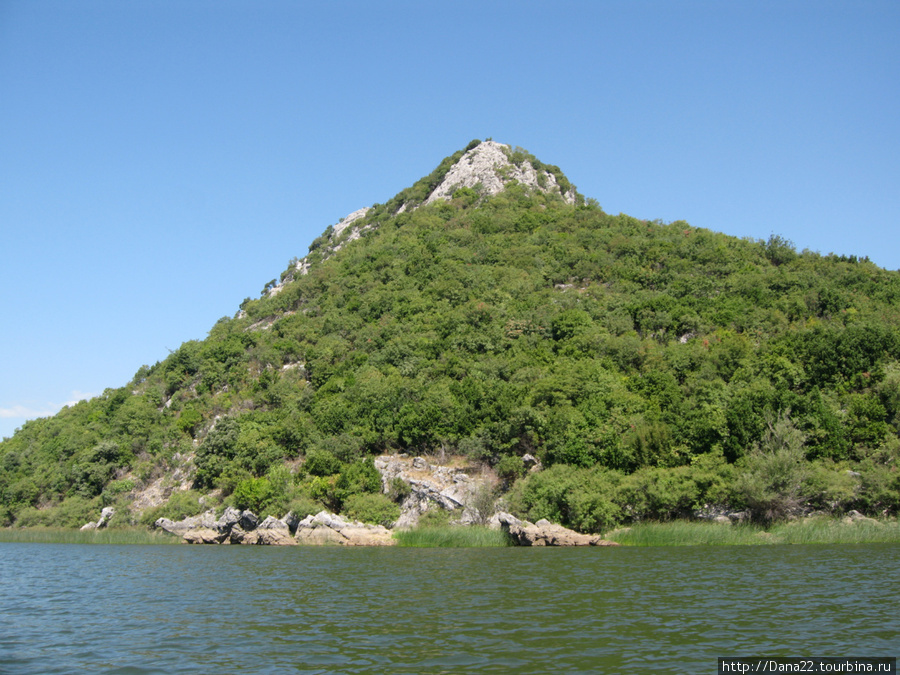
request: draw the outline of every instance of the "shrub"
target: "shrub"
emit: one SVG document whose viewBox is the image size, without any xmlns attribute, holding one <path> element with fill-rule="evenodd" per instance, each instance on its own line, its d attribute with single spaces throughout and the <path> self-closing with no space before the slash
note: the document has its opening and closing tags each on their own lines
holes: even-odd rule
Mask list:
<svg viewBox="0 0 900 675">
<path fill-rule="evenodd" d="M 288 505 L 287 512 L 293 513 L 296 517 L 302 519 L 309 515 L 314 515 L 323 510 L 323 505 L 317 501 L 305 496 L 299 496 L 290 501 Z"/>
<path fill-rule="evenodd" d="M 410 484 L 398 476 L 391 480 L 388 491 L 389 498 L 398 503 L 402 503 L 412 492 L 412 488 Z"/>
<path fill-rule="evenodd" d="M 692 476 L 690 467 L 679 467 L 671 469 L 651 468 L 641 470 L 625 478 L 619 488 L 619 498 L 632 517 L 639 520 L 645 519 L 668 520 L 673 518 L 690 516 L 694 508 L 698 506 L 699 489 Z"/>
<path fill-rule="evenodd" d="M 582 531 L 599 533 L 615 525 L 621 517 L 621 508 L 617 502 L 617 487 L 622 478 L 621 473 L 598 466 L 588 470 L 568 465 L 555 465 L 539 473 L 530 475 L 515 485 L 508 495 L 510 505 L 514 512 L 533 522 L 542 518 Z"/>
<path fill-rule="evenodd" d="M 340 462 L 330 451 L 314 448 L 307 453 L 305 462 L 303 466 L 304 470 L 310 475 L 315 476 L 328 476 L 336 474 L 340 471 Z"/>
<path fill-rule="evenodd" d="M 467 506 L 472 516 L 473 523 L 477 525 L 486 525 L 495 512 L 495 507 L 497 499 L 495 492 L 492 486 L 486 483 L 482 483 L 474 491 L 469 498 Z"/>
<path fill-rule="evenodd" d="M 30 507 L 25 508 L 18 512 L 15 523 L 19 527 L 34 527 L 38 526 L 70 528 L 80 527 L 86 523 L 98 520 L 100 516 L 101 506 L 99 499 L 86 499 L 75 495 L 65 500 L 57 506 L 41 509 Z"/>
<path fill-rule="evenodd" d="M 440 507 L 434 507 L 427 510 L 419 516 L 418 523 L 418 527 L 423 528 L 437 528 L 449 526 L 453 516 L 452 512 Z"/>
<path fill-rule="evenodd" d="M 797 511 L 801 503 L 808 471 L 803 447 L 806 437 L 792 423 L 787 410 L 774 422 L 769 420 L 761 442 L 755 446 L 744 462 L 744 470 L 738 478 L 735 488 L 736 496 L 750 512 L 752 520 L 768 523 L 783 519 Z"/>
<path fill-rule="evenodd" d="M 400 517 L 400 507 L 385 495 L 381 494 L 353 494 L 346 499 L 344 511 L 348 516 L 356 520 L 390 527 Z"/>
<path fill-rule="evenodd" d="M 235 507 L 244 510 L 248 509 L 257 514 L 262 514 L 264 508 L 272 497 L 273 493 L 272 485 L 268 478 L 251 478 L 243 480 L 238 483 L 232 495 Z"/>
<path fill-rule="evenodd" d="M 520 477 L 524 476 L 526 472 L 526 468 L 521 457 L 512 455 L 505 455 L 500 459 L 495 468 L 499 477 L 507 484 L 511 484 Z"/>
</svg>

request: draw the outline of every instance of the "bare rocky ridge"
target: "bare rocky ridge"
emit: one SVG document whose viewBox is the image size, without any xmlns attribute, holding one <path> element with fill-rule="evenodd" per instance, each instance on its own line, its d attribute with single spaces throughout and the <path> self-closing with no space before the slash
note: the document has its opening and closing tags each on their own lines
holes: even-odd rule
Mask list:
<svg viewBox="0 0 900 675">
<path fill-rule="evenodd" d="M 449 200 L 458 188 L 480 188 L 479 192 L 486 197 L 498 194 L 510 183 L 515 181 L 532 190 L 544 192 L 561 194 L 561 190 L 554 175 L 544 170 L 537 171 L 529 161 L 524 161 L 518 166 L 512 163 L 507 154 L 510 150 L 510 146 L 488 140 L 465 153 L 446 175 L 443 180 L 432 192 L 424 203 L 429 204 L 439 200 Z M 576 199 L 574 189 L 562 195 L 565 201 L 574 204 Z"/>
</svg>

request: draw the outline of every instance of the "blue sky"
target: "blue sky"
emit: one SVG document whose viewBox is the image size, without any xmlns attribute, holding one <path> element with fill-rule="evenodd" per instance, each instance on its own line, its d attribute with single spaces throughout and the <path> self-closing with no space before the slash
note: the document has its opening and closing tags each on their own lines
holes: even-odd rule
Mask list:
<svg viewBox="0 0 900 675">
<path fill-rule="evenodd" d="M 559 165 L 583 195 L 597 199 L 607 212 L 672 221 L 757 239 L 779 233 L 803 249 L 867 256 L 886 269 L 900 269 L 900 151 L 900 3 L 889 1 L 569 1 L 545 2 L 281 1 L 0 0 L 0 436 L 8 436 L 28 418 L 53 413 L 62 405 L 127 383 L 141 365 L 156 363 L 186 340 L 203 338 L 218 318 L 233 315 L 244 297 L 254 296 L 331 223 L 357 208 L 388 200 L 474 138 L 488 138 L 526 148 L 545 162 Z"/>
</svg>

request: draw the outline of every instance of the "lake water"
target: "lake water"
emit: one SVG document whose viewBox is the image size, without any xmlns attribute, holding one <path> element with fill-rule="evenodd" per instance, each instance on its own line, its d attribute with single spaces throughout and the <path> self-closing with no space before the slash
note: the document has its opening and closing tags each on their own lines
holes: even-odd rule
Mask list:
<svg viewBox="0 0 900 675">
<path fill-rule="evenodd" d="M 900 545 L 547 549 L 453 549 L 47 545 L 1 543 L 0 556 L 0 673 L 715 673 L 718 656 L 898 656 L 900 648 Z"/>
</svg>

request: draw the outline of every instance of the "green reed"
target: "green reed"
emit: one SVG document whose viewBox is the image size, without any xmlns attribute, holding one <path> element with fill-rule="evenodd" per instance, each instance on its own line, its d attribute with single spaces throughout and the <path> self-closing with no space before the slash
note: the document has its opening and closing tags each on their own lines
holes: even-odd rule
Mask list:
<svg viewBox="0 0 900 675">
<path fill-rule="evenodd" d="M 454 547 L 458 548 L 473 547 L 496 547 L 507 546 L 511 543 L 507 535 L 500 530 L 493 530 L 487 527 L 471 526 L 426 526 L 395 532 L 394 537 L 397 541 L 397 546 L 416 547 Z"/>
<path fill-rule="evenodd" d="M 638 524 L 608 533 L 605 537 L 626 546 L 744 545 L 785 544 L 823 544 L 900 542 L 900 524 L 895 520 L 874 522 L 862 521 L 847 523 L 839 519 L 827 518 L 811 518 L 774 525 L 767 529 L 757 525 L 743 524 L 734 525 L 692 521 L 651 522 Z"/>
<path fill-rule="evenodd" d="M 120 545 L 175 544 L 181 543 L 181 539 L 165 533 L 152 531 L 142 528 L 120 528 L 85 531 L 61 528 L 56 528 L 34 527 L 36 528 L 14 528 L 0 529 L 0 543 L 30 543 L 95 544 Z"/>
</svg>

